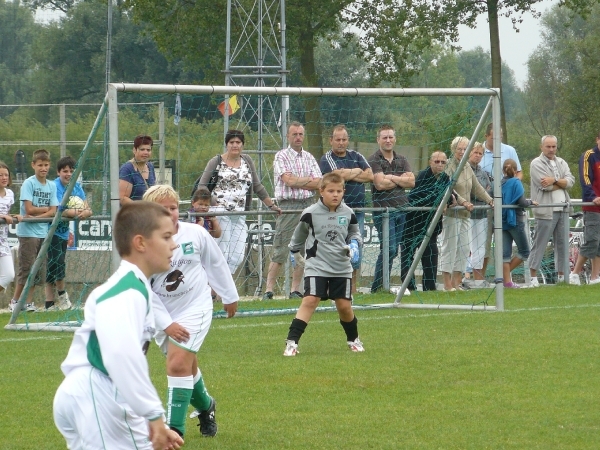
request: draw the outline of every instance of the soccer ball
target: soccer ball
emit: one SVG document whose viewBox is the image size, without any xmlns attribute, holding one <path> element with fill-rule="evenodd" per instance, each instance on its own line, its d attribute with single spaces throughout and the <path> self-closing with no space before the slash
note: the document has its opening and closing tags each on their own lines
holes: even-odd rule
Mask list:
<svg viewBox="0 0 600 450">
<path fill-rule="evenodd" d="M 66 206 L 68 210 L 69 209 L 85 209 L 85 202 L 80 197 L 76 196 L 71 196 Z"/>
</svg>

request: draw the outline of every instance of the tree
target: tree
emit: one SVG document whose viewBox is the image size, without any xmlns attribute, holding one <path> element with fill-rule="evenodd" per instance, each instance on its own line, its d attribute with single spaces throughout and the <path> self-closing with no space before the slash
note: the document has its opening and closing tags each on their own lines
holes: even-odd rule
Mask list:
<svg viewBox="0 0 600 450">
<path fill-rule="evenodd" d="M 0 39 L 0 88 L 0 104 L 14 104 L 22 102 L 31 95 L 29 82 L 31 70 L 33 66 L 31 58 L 31 47 L 38 28 L 34 22 L 33 14 L 17 0 L 10 2 L 0 0 Z"/>
<path fill-rule="evenodd" d="M 502 62 L 500 48 L 500 40 L 498 22 L 498 17 L 503 16 L 510 17 L 517 32 L 524 13 L 530 13 L 535 17 L 539 17 L 540 13 L 536 11 L 535 6 L 542 0 L 414 0 L 412 4 L 414 9 L 420 15 L 422 23 L 435 28 L 438 32 L 436 37 L 443 42 L 449 42 L 455 45 L 458 40 L 458 25 L 462 24 L 473 27 L 478 16 L 486 13 L 488 21 L 491 55 L 492 87 L 502 89 Z M 598 0 L 561 0 L 559 4 L 570 8 L 574 11 L 584 14 L 589 12 L 592 5 L 598 2 Z M 502 95 L 501 100 L 501 118 L 504 135 L 504 142 L 508 141 L 504 103 Z"/>
<path fill-rule="evenodd" d="M 299 79 L 302 86 L 319 86 L 319 77 L 315 56 L 315 50 L 320 38 L 324 38 L 342 23 L 349 29 L 359 33 L 347 33 L 348 41 L 358 35 L 357 53 L 369 64 L 370 82 L 374 84 L 384 79 L 396 83 L 405 83 L 414 72 L 419 59 L 420 50 L 432 42 L 431 29 L 418 22 L 418 15 L 401 0 L 362 0 L 358 1 L 342 0 L 288 0 L 286 4 L 286 25 L 288 57 L 297 57 L 300 63 Z M 225 55 L 226 3 L 209 0 L 184 1 L 180 0 L 126 0 L 125 4 L 131 8 L 134 18 L 152 25 L 152 34 L 161 50 L 169 57 L 183 58 L 188 67 L 202 67 L 205 76 L 204 83 L 222 83 L 223 77 L 221 72 Z M 322 155 L 320 107 L 320 98 L 313 97 L 307 100 L 307 146 L 316 157 Z M 239 39 L 256 39 L 256 36 L 241 36 L 242 30 L 232 26 L 232 41 Z M 254 3 L 250 0 L 242 0 L 249 10 Z M 265 29 L 269 29 L 273 24 L 264 22 Z"/>
</svg>

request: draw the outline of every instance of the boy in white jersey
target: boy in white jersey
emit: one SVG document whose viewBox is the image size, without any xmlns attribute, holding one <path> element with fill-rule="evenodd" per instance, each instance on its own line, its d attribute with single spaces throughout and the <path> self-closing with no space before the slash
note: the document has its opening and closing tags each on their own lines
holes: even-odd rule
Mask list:
<svg viewBox="0 0 600 450">
<path fill-rule="evenodd" d="M 304 245 L 306 256 L 305 265 L 304 296 L 295 318 L 291 322 L 283 356 L 295 356 L 298 352 L 298 343 L 320 301 L 330 299 L 335 301 L 341 324 L 346 335 L 348 348 L 354 352 L 364 352 L 364 347 L 358 336 L 357 320 L 352 309 L 352 263 L 357 263 L 359 256 L 359 245 L 363 244 L 356 214 L 343 202 L 344 190 L 344 180 L 340 174 L 331 172 L 324 175 L 321 181 L 319 201 L 304 210 L 289 245 L 290 252 L 295 255 Z"/>
<path fill-rule="evenodd" d="M 167 425 L 184 436 L 187 410 L 190 403 L 196 410 L 192 417 L 198 416 L 201 435 L 209 437 L 215 436 L 217 432 L 215 417 L 215 401 L 206 390 L 196 356 L 208 332 L 212 319 L 213 302 L 211 296 L 211 286 L 222 299 L 224 309 L 229 317 L 233 317 L 237 309 L 238 293 L 226 261 L 218 245 L 205 229 L 194 224 L 179 221 L 179 194 L 169 185 L 156 185 L 147 190 L 143 198 L 161 205 L 168 209 L 176 229 L 174 239 L 177 245 L 169 270 L 155 276 L 151 280 L 152 289 L 155 293 L 154 301 L 156 328 L 155 340 L 167 357 L 168 396 L 167 405 Z"/>
<path fill-rule="evenodd" d="M 53 407 L 55 424 L 66 440 L 68 449 L 104 450 L 109 449 L 156 450 L 177 449 L 184 443 L 179 435 L 165 427 L 163 406 L 150 379 L 145 354 L 154 331 L 154 321 L 149 276 L 168 268 L 176 245 L 172 238 L 174 231 L 168 212 L 158 205 L 146 202 L 132 202 L 122 207 L 117 215 L 113 228 L 114 241 L 119 254 L 123 259 L 118 269 L 106 282 L 91 293 L 85 304 L 85 319 L 80 329 L 76 332 L 67 357 L 60 367 L 66 376 L 55 395 Z"/>
</svg>

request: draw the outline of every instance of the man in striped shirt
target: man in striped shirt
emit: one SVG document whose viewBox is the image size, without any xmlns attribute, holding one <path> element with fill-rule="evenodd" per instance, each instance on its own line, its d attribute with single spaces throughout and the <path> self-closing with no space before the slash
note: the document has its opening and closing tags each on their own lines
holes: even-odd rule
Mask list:
<svg viewBox="0 0 600 450">
<path fill-rule="evenodd" d="M 305 129 L 301 123 L 295 121 L 290 123 L 287 133 L 288 147 L 277 152 L 274 162 L 275 197 L 279 206 L 283 210 L 303 210 L 315 202 L 314 191 L 318 190 L 322 175 L 318 163 L 310 153 L 303 149 L 303 145 Z M 276 229 L 273 242 L 273 250 L 268 272 L 266 290 L 263 296 L 263 300 L 272 299 L 275 284 L 280 268 L 289 256 L 288 244 L 290 243 L 293 232 L 300 219 L 300 213 L 296 214 L 283 214 L 278 216 L 275 225 Z M 299 260 L 294 269 L 290 297 L 302 299 L 303 295 L 299 290 L 304 268 L 303 261 Z"/>
<path fill-rule="evenodd" d="M 352 209 L 365 207 L 365 183 L 369 183 L 373 181 L 373 174 L 370 166 L 362 154 L 353 150 L 348 150 L 349 138 L 348 131 L 344 125 L 336 125 L 333 129 L 330 138 L 331 150 L 326 153 L 320 160 L 320 167 L 323 174 L 334 172 L 342 176 L 345 182 L 344 203 Z M 357 262 L 352 264 L 352 286 L 353 292 L 356 292 L 356 281 L 358 270 L 360 269 L 362 257 L 362 246 L 359 250 L 359 258 Z M 356 217 L 358 221 L 359 229 L 362 238 L 364 235 L 364 211 L 354 211 Z"/>
</svg>

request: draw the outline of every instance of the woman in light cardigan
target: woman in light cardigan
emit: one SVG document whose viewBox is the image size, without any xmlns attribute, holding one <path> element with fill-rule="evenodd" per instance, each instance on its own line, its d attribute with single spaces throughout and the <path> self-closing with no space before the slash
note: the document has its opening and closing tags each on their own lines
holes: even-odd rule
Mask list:
<svg viewBox="0 0 600 450">
<path fill-rule="evenodd" d="M 469 200 L 472 194 L 480 200 L 490 205 L 494 204 L 493 200 L 483 187 L 479 184 L 470 164 L 466 163 L 462 171 L 458 176 L 454 189 L 459 199 L 458 204 L 466 209 L 447 208 L 443 218 L 443 224 L 441 254 L 439 267 L 443 274 L 445 291 L 461 290 L 462 275 L 465 269 L 469 250 L 470 213 L 473 209 L 473 205 Z M 468 137 L 454 137 L 451 146 L 452 156 L 449 160 L 445 171 L 452 179 L 469 143 Z"/>
<path fill-rule="evenodd" d="M 211 192 L 212 202 L 211 212 L 238 211 L 249 210 L 251 206 L 252 194 L 256 193 L 266 206 L 281 215 L 281 210 L 276 206 L 258 177 L 253 161 L 249 156 L 242 153 L 245 140 L 244 133 L 239 130 L 229 130 L 225 135 L 226 150 L 224 154 L 213 157 L 208 163 L 202 175 L 196 183 L 194 190 L 199 186 L 206 186 Z M 247 236 L 246 215 L 230 215 L 228 216 L 217 216 L 222 230 L 222 235 L 217 241 L 226 259 L 233 275 L 244 259 L 245 247 Z"/>
</svg>

